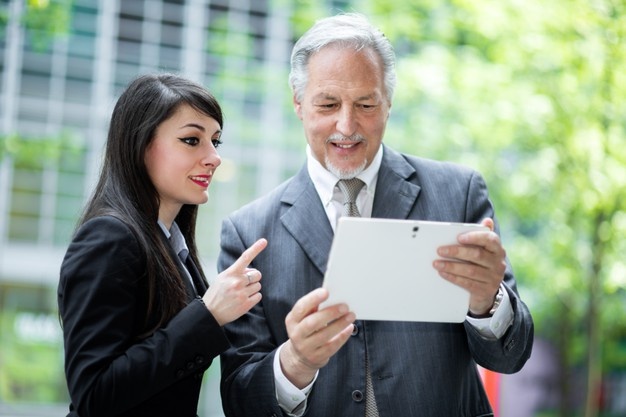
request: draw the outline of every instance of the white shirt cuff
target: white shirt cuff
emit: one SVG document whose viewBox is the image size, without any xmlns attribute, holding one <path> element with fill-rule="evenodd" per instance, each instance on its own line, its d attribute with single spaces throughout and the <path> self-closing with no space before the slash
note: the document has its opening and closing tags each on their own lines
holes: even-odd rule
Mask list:
<svg viewBox="0 0 626 417">
<path fill-rule="evenodd" d="M 277 400 L 280 407 L 290 416 L 301 417 L 306 409 L 306 400 L 317 378 L 319 371 L 315 374 L 313 381 L 307 386 L 301 390 L 290 382 L 284 374 L 280 364 L 280 353 L 284 345 L 283 343 L 277 350 L 274 357 L 273 366 Z"/>
<path fill-rule="evenodd" d="M 503 297 L 499 306 L 492 317 L 484 318 L 474 318 L 467 315 L 466 319 L 481 335 L 487 339 L 494 340 L 500 339 L 513 322 L 514 315 L 508 293 L 506 289 L 501 283 L 501 287 L 503 291 Z"/>
</svg>

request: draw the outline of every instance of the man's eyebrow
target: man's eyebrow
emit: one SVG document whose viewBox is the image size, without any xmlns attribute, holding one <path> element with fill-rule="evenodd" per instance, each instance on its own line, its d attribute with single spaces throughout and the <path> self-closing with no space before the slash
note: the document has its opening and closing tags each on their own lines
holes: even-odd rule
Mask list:
<svg viewBox="0 0 626 417">
<path fill-rule="evenodd" d="M 366 95 L 358 97 L 356 100 L 357 101 L 365 100 L 376 99 L 378 98 L 378 94 L 374 93 L 371 93 Z"/>
<path fill-rule="evenodd" d="M 314 100 L 319 99 L 335 100 L 339 98 L 329 93 L 320 93 L 313 97 Z M 357 97 L 355 101 L 360 101 L 364 100 L 377 99 L 378 97 L 379 96 L 375 93 L 371 93 L 369 94 Z"/>
<path fill-rule="evenodd" d="M 313 99 L 335 99 L 337 98 L 333 95 L 329 93 L 320 93 L 313 97 Z"/>
</svg>

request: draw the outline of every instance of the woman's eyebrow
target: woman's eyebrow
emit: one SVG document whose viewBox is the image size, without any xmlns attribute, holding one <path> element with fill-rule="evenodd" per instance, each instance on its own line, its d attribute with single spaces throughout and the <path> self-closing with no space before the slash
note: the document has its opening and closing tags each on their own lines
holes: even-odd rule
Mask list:
<svg viewBox="0 0 626 417">
<path fill-rule="evenodd" d="M 206 131 L 205 127 L 199 124 L 195 123 L 189 123 L 179 127 L 182 128 L 180 129 L 189 127 L 196 128 L 204 132 L 205 131 Z"/>
</svg>

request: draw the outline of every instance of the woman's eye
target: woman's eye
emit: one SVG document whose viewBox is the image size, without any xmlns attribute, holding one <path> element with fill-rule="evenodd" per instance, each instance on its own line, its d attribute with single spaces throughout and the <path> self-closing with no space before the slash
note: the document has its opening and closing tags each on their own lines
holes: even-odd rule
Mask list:
<svg viewBox="0 0 626 417">
<path fill-rule="evenodd" d="M 215 148 L 217 149 L 222 143 L 221 139 L 217 138 L 216 139 L 212 139 L 212 143 Z"/>
<path fill-rule="evenodd" d="M 199 143 L 199 139 L 195 137 L 186 137 L 184 138 L 180 138 L 181 141 L 186 144 L 193 146 L 197 145 Z"/>
</svg>

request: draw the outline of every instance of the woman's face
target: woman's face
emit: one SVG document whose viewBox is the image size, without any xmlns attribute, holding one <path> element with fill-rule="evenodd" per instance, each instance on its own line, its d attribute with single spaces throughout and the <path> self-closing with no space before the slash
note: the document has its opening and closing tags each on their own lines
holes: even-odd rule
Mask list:
<svg viewBox="0 0 626 417">
<path fill-rule="evenodd" d="M 196 110 L 188 104 L 182 104 L 172 116 L 164 121 L 157 127 L 154 138 L 148 146 L 144 158 L 148 173 L 158 193 L 160 201 L 159 214 L 159 219 L 169 228 L 183 205 L 188 204 L 204 204 L 208 199 L 208 188 L 214 173 L 221 161 L 216 149 L 220 143 L 221 128 L 216 120 Z"/>
</svg>

